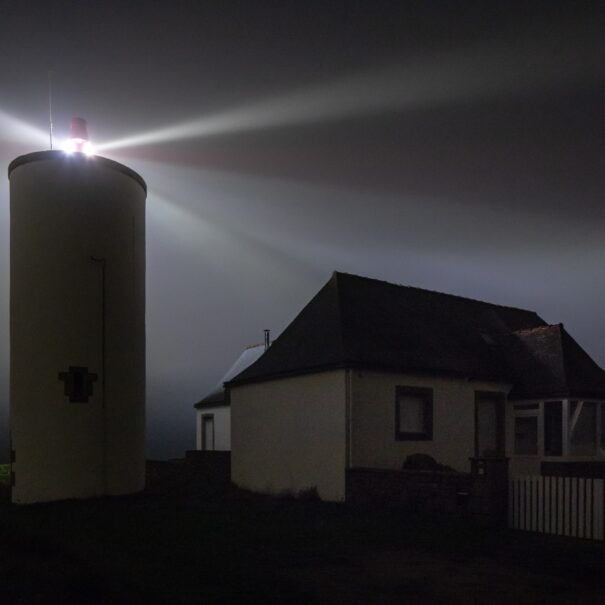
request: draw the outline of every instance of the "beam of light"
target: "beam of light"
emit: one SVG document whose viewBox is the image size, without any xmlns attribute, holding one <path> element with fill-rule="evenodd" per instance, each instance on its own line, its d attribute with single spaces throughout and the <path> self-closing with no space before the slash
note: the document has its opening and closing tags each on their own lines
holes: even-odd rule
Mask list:
<svg viewBox="0 0 605 605">
<path fill-rule="evenodd" d="M 597 50 L 598 39 L 588 38 L 570 60 L 562 61 L 561 37 L 553 36 L 518 41 L 501 41 L 423 60 L 409 61 L 367 73 L 351 76 L 307 90 L 302 90 L 237 108 L 107 142 L 98 146 L 99 151 L 158 144 L 162 142 L 209 137 L 256 130 L 344 119 L 386 112 L 400 112 L 465 101 L 478 101 L 495 96 L 520 94 L 596 78 L 604 72 Z"/>
<path fill-rule="evenodd" d="M 170 198 L 179 201 L 178 206 L 231 233 L 232 237 L 246 239 L 254 238 L 280 255 L 290 255 L 293 265 L 300 267 L 341 266 L 340 261 L 355 252 L 362 241 L 365 254 L 400 255 L 434 251 L 438 254 L 469 254 L 479 246 L 485 255 L 515 254 L 526 255 L 528 250 L 540 257 L 569 254 L 569 248 L 591 250 L 602 243 L 603 221 L 594 212 L 588 224 L 581 212 L 556 216 L 551 213 L 553 205 L 546 208 L 552 230 L 548 233 L 543 230 L 545 208 L 531 206 L 531 194 L 522 212 L 523 218 L 506 203 L 506 198 L 490 194 L 491 204 L 473 203 L 464 195 L 444 195 L 429 188 L 423 191 L 401 189 L 399 193 L 351 190 L 342 182 L 335 186 L 273 176 L 269 177 L 214 169 L 210 170 L 146 160 L 135 160 L 132 167 L 149 177 L 150 188 L 170 192 Z M 367 233 L 380 233 L 380 238 L 370 238 Z M 489 225 L 499 224 L 496 233 Z"/>
<path fill-rule="evenodd" d="M 364 231 L 365 221 L 358 221 L 340 202 L 344 199 L 350 199 L 350 194 L 331 187 L 275 177 L 268 178 L 230 172 L 169 165 L 147 160 L 138 160 L 131 165 L 142 174 L 149 175 L 150 191 L 162 192 L 158 206 L 163 206 L 166 219 L 172 218 L 171 223 L 179 222 L 180 228 L 174 228 L 174 241 L 186 249 L 197 249 L 204 263 L 212 263 L 215 256 L 231 264 L 236 273 L 248 264 L 253 272 L 276 275 L 292 291 L 305 283 L 316 285 L 317 276 L 326 274 L 322 267 L 342 266 L 341 262 L 359 242 L 359 233 Z M 255 264 L 254 257 L 276 270 L 265 271 L 262 264 Z M 334 210 L 348 217 L 334 220 Z M 209 245 L 218 234 L 222 240 L 215 245 Z M 233 257 L 232 250 L 241 250 L 241 255 Z M 221 248 L 227 241 L 231 243 L 227 249 Z M 162 223 L 160 216 L 156 213 L 157 221 Z"/>
<path fill-rule="evenodd" d="M 544 221 L 538 220 L 519 225 L 515 217 L 499 213 L 496 219 L 488 206 L 473 213 L 471 221 L 463 203 L 424 199 L 378 199 L 372 194 L 358 194 L 360 205 L 351 196 L 337 209 L 337 221 L 329 210 L 344 196 L 338 191 L 274 179 L 241 177 L 187 168 L 164 167 L 152 161 L 144 166 L 170 195 L 150 189 L 148 267 L 151 328 L 160 366 L 165 361 L 160 335 L 173 330 L 173 323 L 161 318 L 176 313 L 172 302 L 159 303 L 167 290 L 190 293 L 176 298 L 197 300 L 210 287 L 232 302 L 228 313 L 241 314 L 241 300 L 253 317 L 268 305 L 274 314 L 281 304 L 297 310 L 300 300 L 319 287 L 327 274 L 336 269 L 434 289 L 522 306 L 521 301 L 541 277 L 545 261 L 554 262 L 563 274 L 593 281 L 603 263 L 602 238 L 585 239 L 586 232 L 565 226 L 560 237 L 553 238 L 551 231 L 545 241 L 540 241 Z M 297 199 L 295 207 L 286 207 L 280 216 L 275 211 L 282 206 L 284 188 Z M 320 200 L 321 213 L 307 211 L 303 199 Z M 521 228 L 520 239 L 511 246 L 511 233 Z M 492 225 L 497 224 L 504 235 L 494 237 Z M 485 233 L 489 236 L 476 241 L 477 233 Z M 506 249 L 505 271 L 501 245 Z M 232 203 L 236 197 L 242 197 L 239 206 Z M 167 251 L 167 245 L 174 246 L 174 255 Z M 208 309 L 217 309 L 215 301 Z"/>
<path fill-rule="evenodd" d="M 49 144 L 49 134 L 25 122 L 0 109 L 0 142 L 10 143 L 26 147 L 40 147 L 47 150 Z"/>
<path fill-rule="evenodd" d="M 152 232 L 163 232 L 171 235 L 170 241 L 182 249 L 184 254 L 192 254 L 200 259 L 199 264 L 203 264 L 204 272 L 214 273 L 213 283 L 224 283 L 237 297 L 244 290 L 250 298 L 271 286 L 274 290 L 276 282 L 282 288 L 289 291 L 300 290 L 305 282 L 311 282 L 318 273 L 317 268 L 309 264 L 306 259 L 298 257 L 286 248 L 267 240 L 262 233 L 255 233 L 255 229 L 243 229 L 205 215 L 199 206 L 193 210 L 184 204 L 173 201 L 175 197 L 174 192 L 170 197 L 153 188 L 148 195 L 148 218 Z"/>
</svg>

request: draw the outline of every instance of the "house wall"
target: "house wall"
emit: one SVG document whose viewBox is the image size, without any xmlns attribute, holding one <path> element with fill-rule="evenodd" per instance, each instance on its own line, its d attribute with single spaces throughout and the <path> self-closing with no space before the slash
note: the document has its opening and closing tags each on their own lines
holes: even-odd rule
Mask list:
<svg viewBox="0 0 605 605">
<path fill-rule="evenodd" d="M 315 487 L 323 500 L 340 501 L 345 499 L 346 411 L 345 407 L 346 371 L 340 370 L 235 387 L 231 389 L 232 453 L 232 480 L 239 486 L 255 491 L 274 494 L 304 491 Z"/>
<path fill-rule="evenodd" d="M 429 454 L 438 462 L 452 467 L 458 471 L 467 473 L 470 469 L 469 458 L 474 455 L 475 424 L 475 392 L 480 391 L 493 391 L 507 394 L 511 385 L 488 382 L 415 375 L 350 371 L 351 408 L 349 416 L 351 439 L 348 467 L 356 468 L 400 469 L 407 456 L 417 453 Z M 399 441 L 395 439 L 395 418 L 396 390 L 398 386 L 433 388 L 433 438 L 429 441 Z"/>
<path fill-rule="evenodd" d="M 214 451 L 229 451 L 231 448 L 231 412 L 229 406 L 215 406 L 196 410 L 196 450 L 202 450 L 202 416 L 208 414 L 214 416 Z"/>
</svg>

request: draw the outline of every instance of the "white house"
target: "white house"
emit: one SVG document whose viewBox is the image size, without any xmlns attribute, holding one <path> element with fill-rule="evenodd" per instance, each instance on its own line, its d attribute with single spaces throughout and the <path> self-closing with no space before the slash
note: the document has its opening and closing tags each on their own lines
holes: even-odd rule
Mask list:
<svg viewBox="0 0 605 605">
<path fill-rule="evenodd" d="M 540 473 L 543 464 L 605 460 L 605 373 L 560 325 L 547 325 L 537 313 L 336 272 L 260 359 L 229 381 L 232 427 L 232 480 L 239 486 L 264 493 L 298 492 L 315 488 L 323 499 L 337 501 L 345 499 L 347 471 L 357 469 L 399 469 L 410 454 L 423 453 L 456 470 L 469 471 L 471 457 L 510 458 L 510 474 Z"/>
<path fill-rule="evenodd" d="M 205 450 L 230 451 L 231 445 L 230 402 L 223 385 L 245 369 L 254 362 L 264 353 L 266 344 L 259 344 L 246 348 L 212 391 L 194 406 L 196 410 L 196 450 Z"/>
</svg>

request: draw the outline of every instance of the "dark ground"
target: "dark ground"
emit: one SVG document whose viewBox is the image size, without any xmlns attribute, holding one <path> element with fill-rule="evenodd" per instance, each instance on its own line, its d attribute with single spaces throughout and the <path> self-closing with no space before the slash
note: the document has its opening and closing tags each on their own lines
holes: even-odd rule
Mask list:
<svg viewBox="0 0 605 605">
<path fill-rule="evenodd" d="M 16 507 L 9 505 L 7 487 L 0 488 L 0 604 L 180 604 L 253 603 L 295 605 L 305 603 L 415 604 L 446 603 L 475 604 L 542 603 L 551 605 L 605 603 L 605 544 L 512 532 L 497 532 L 471 527 L 467 523 L 431 520 L 421 514 L 395 510 L 369 510 L 308 500 L 257 497 L 217 482 L 204 481 L 193 466 L 181 460 L 148 463 L 148 490 L 134 497 Z"/>
</svg>

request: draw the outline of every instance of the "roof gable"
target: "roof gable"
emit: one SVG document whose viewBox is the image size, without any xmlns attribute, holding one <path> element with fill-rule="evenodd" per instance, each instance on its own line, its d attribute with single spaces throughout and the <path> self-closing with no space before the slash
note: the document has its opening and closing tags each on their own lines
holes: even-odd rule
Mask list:
<svg viewBox="0 0 605 605">
<path fill-rule="evenodd" d="M 259 344 L 248 347 L 244 350 L 210 393 L 209 393 L 201 400 L 194 405 L 195 409 L 200 409 L 209 407 L 229 405 L 229 403 L 225 395 L 224 383 L 227 382 L 236 376 L 258 359 L 262 355 L 265 350 L 265 344 Z"/>
<path fill-rule="evenodd" d="M 605 371 L 596 364 L 588 354 L 567 332 L 561 324 L 561 336 L 566 376 L 568 389 L 571 396 L 581 396 L 605 398 Z"/>
<path fill-rule="evenodd" d="M 272 344 L 261 358 L 237 376 L 233 382 L 244 382 L 277 375 L 285 375 L 337 367 L 342 364 L 346 356 L 344 351 L 339 297 L 337 280 L 331 278 Z"/>
<path fill-rule="evenodd" d="M 538 397 L 605 397 L 605 373 L 567 332 L 562 324 L 554 324 L 515 332 L 504 337 L 503 342 L 507 371 L 515 381 L 509 397 L 516 399 L 527 399 Z"/>
<path fill-rule="evenodd" d="M 550 325 L 529 329 L 516 331 L 502 337 L 503 357 L 505 361 L 507 373 L 514 378 L 514 384 L 509 397 L 519 399 L 529 399 L 543 395 L 551 394 L 557 396 L 566 391 L 566 383 L 565 370 L 559 327 Z"/>
</svg>

